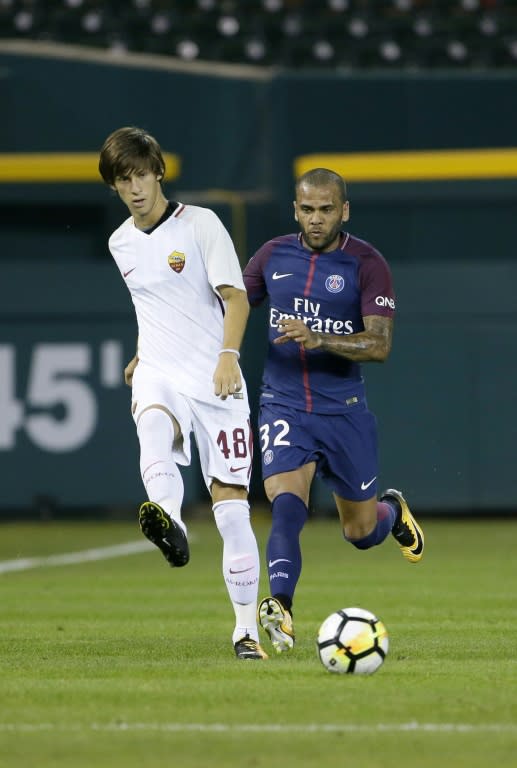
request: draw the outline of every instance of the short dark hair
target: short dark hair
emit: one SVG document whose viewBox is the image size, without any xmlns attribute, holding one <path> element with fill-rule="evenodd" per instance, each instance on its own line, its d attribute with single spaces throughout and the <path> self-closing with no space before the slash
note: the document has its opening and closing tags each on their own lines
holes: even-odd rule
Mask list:
<svg viewBox="0 0 517 768">
<path fill-rule="evenodd" d="M 333 171 L 325 168 L 315 168 L 306 172 L 296 180 L 295 187 L 295 193 L 297 193 L 300 186 L 305 183 L 310 186 L 318 187 L 335 185 L 337 188 L 343 203 L 347 201 L 347 193 L 346 184 L 344 180 L 340 175 Z"/>
<path fill-rule="evenodd" d="M 117 177 L 127 175 L 136 170 L 147 169 L 159 176 L 165 176 L 165 163 L 160 146 L 154 137 L 141 128 L 130 126 L 120 128 L 109 135 L 101 148 L 99 162 L 99 172 L 105 183 L 109 186 L 113 186 Z"/>
</svg>

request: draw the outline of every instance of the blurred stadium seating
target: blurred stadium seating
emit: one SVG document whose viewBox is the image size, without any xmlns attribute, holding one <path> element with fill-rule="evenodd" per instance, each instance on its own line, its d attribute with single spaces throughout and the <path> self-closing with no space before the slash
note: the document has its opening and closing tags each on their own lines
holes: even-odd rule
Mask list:
<svg viewBox="0 0 517 768">
<path fill-rule="evenodd" d="M 115 51 L 143 52 L 175 57 L 185 61 L 202 60 L 243 63 L 264 66 L 371 69 L 400 68 L 411 70 L 450 67 L 468 69 L 516 68 L 517 64 L 517 0 L 0 0 L 0 38 L 34 40 L 85 45 Z"/>
</svg>

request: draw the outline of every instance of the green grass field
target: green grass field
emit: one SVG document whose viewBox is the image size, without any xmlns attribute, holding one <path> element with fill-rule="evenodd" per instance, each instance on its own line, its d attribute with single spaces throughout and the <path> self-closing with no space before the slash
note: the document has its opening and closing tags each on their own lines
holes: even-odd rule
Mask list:
<svg viewBox="0 0 517 768">
<path fill-rule="evenodd" d="M 513 521 L 424 521 L 427 552 L 421 565 L 406 564 L 392 539 L 374 550 L 360 552 L 343 542 L 336 522 L 314 521 L 303 532 L 304 568 L 295 607 L 296 649 L 290 657 L 272 657 L 266 662 L 237 662 L 230 643 L 233 614 L 221 576 L 221 543 L 213 522 L 190 521 L 192 561 L 184 570 L 170 570 L 157 550 L 64 565 L 45 559 L 51 556 L 143 540 L 135 526 L 124 523 L 75 523 L 6 524 L 0 525 L 0 767 L 5 768 L 127 768 L 163 766 L 231 768 L 353 766 L 357 768 L 490 766 L 517 765 L 517 523 Z M 377 613 L 389 629 L 390 651 L 383 667 L 371 678 L 327 674 L 316 657 L 315 638 L 319 624 L 332 610 L 356 604 Z M 4 563 L 15 558 L 42 558 L 36 566 L 9 572 Z M 263 553 L 267 532 L 267 520 L 254 524 Z M 264 568 L 260 595 L 268 593 Z"/>
</svg>

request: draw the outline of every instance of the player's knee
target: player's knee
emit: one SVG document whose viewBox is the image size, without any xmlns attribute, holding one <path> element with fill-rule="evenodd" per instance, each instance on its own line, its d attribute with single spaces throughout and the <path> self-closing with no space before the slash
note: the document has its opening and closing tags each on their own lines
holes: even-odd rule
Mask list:
<svg viewBox="0 0 517 768">
<path fill-rule="evenodd" d="M 284 494 L 291 494 L 301 499 L 304 504 L 308 506 L 311 483 L 311 478 L 307 477 L 300 471 L 289 472 L 267 478 L 264 484 L 264 489 L 269 502 L 273 503 L 276 498 Z"/>
<path fill-rule="evenodd" d="M 160 438 L 166 439 L 168 444 L 172 448 L 173 441 L 177 438 L 179 431 L 176 420 L 170 414 L 160 407 L 152 406 L 145 409 L 140 415 L 137 422 L 137 434 L 141 443 L 146 442 L 160 442 Z"/>
<path fill-rule="evenodd" d="M 214 479 L 211 485 L 210 489 L 213 505 L 226 501 L 240 501 L 247 502 L 248 494 L 248 490 L 244 486 L 236 485 L 230 485 L 223 483 L 217 479 Z"/>
</svg>

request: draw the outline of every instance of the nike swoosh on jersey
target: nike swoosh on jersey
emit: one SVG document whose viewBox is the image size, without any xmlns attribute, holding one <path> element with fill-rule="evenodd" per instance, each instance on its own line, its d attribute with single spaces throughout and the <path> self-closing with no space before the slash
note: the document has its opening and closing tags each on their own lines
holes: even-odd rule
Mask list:
<svg viewBox="0 0 517 768">
<path fill-rule="evenodd" d="M 245 466 L 239 467 L 230 467 L 230 471 L 231 473 L 235 473 L 243 470 L 248 468 L 246 464 Z"/>
<path fill-rule="evenodd" d="M 135 267 L 123 273 L 123 277 L 125 278 L 126 277 L 133 271 L 137 268 Z"/>
<path fill-rule="evenodd" d="M 280 562 L 292 562 L 288 559 L 282 558 L 278 558 L 280 559 L 270 560 L 268 565 L 270 568 L 274 566 L 276 564 Z"/>
<path fill-rule="evenodd" d="M 293 276 L 293 273 L 278 273 L 275 271 L 272 276 L 272 279 L 275 280 L 281 279 L 286 277 Z"/>
<path fill-rule="evenodd" d="M 376 476 L 375 476 L 367 483 L 364 482 L 364 480 L 361 484 L 361 490 L 367 490 L 373 483 L 376 479 Z"/>
</svg>

